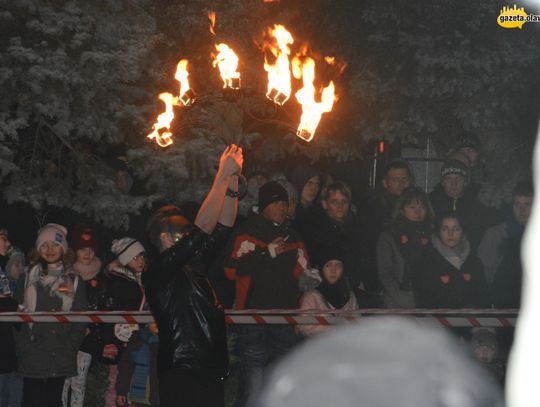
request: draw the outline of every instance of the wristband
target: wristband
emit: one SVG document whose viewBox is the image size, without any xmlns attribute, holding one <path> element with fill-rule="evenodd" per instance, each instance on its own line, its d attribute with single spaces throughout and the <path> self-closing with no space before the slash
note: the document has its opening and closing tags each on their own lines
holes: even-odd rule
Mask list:
<svg viewBox="0 0 540 407">
<path fill-rule="evenodd" d="M 233 189 L 228 188 L 226 192 L 226 195 L 232 198 L 238 198 L 241 194 L 240 192 L 232 190 Z"/>
</svg>

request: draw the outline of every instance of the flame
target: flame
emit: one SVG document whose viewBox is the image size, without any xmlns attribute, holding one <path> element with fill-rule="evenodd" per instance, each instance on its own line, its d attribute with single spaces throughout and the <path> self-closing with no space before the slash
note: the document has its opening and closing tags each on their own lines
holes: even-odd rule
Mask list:
<svg viewBox="0 0 540 407">
<path fill-rule="evenodd" d="M 238 66 L 239 58 L 229 46 L 223 43 L 221 43 L 216 45 L 216 49 L 218 50 L 218 54 L 214 58 L 213 64 L 214 68 L 218 66 L 224 84 L 223 88 L 240 89 L 240 73 L 236 71 Z"/>
<path fill-rule="evenodd" d="M 181 59 L 177 65 L 177 69 L 175 74 L 175 78 L 179 83 L 179 94 L 178 99 L 186 106 L 191 105 L 194 101 L 195 94 L 190 88 L 188 77 L 189 73 L 187 69 L 188 62 L 187 59 Z"/>
<path fill-rule="evenodd" d="M 214 35 L 216 35 L 214 28 L 215 26 L 216 17 L 216 13 L 212 11 L 211 10 L 208 14 L 208 17 L 210 21 L 210 32 Z"/>
<path fill-rule="evenodd" d="M 291 81 L 289 63 L 289 58 L 290 52 L 289 45 L 294 42 L 293 38 L 289 31 L 282 25 L 274 25 L 274 28 L 269 30 L 270 35 L 275 39 L 274 44 L 269 44 L 269 49 L 276 58 L 275 63 L 271 64 L 265 59 L 264 69 L 268 72 L 268 78 L 267 97 L 276 103 L 282 105 L 289 99 L 291 91 Z"/>
<path fill-rule="evenodd" d="M 297 131 L 297 136 L 307 141 L 312 140 L 323 113 L 331 111 L 335 100 L 336 100 L 334 83 L 331 81 L 328 86 L 323 89 L 321 95 L 321 102 L 315 102 L 315 88 L 313 83 L 315 78 L 315 63 L 313 59 L 308 57 L 302 62 L 297 56 L 292 60 L 293 71 L 293 75 L 298 79 L 302 78 L 303 86 L 295 95 L 297 100 L 302 106 L 302 114 Z"/>
<path fill-rule="evenodd" d="M 156 122 L 153 126 L 153 132 L 146 137 L 150 139 L 155 139 L 158 145 L 162 147 L 167 147 L 173 143 L 172 134 L 170 131 L 170 127 L 171 123 L 174 118 L 173 106 L 178 105 L 178 98 L 169 93 L 166 92 L 159 95 L 159 99 L 163 101 L 165 105 L 165 111 L 158 116 Z M 161 129 L 167 129 L 161 132 L 160 131 Z"/>
<path fill-rule="evenodd" d="M 328 64 L 333 65 L 335 64 L 335 57 L 330 56 L 326 56 L 325 58 L 324 56 L 324 59 Z"/>
</svg>

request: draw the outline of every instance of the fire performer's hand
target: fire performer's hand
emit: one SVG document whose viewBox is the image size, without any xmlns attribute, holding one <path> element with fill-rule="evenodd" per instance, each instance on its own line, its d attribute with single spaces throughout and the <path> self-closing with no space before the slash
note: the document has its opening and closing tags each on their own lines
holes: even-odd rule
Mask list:
<svg viewBox="0 0 540 407">
<path fill-rule="evenodd" d="M 227 177 L 233 175 L 238 175 L 242 172 L 243 160 L 242 148 L 235 145 L 236 144 L 232 144 L 226 147 L 220 158 L 219 166 L 219 170 L 223 175 Z"/>
</svg>

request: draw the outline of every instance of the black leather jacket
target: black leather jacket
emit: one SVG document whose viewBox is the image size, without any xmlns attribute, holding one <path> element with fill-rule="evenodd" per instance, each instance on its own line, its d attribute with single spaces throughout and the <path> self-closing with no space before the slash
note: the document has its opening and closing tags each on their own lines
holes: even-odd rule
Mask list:
<svg viewBox="0 0 540 407">
<path fill-rule="evenodd" d="M 205 263 L 211 262 L 216 253 L 226 241 L 231 229 L 218 224 L 213 234 L 208 235 L 196 228 L 172 247 L 160 254 L 158 260 L 143 276 L 146 298 L 159 330 L 158 372 L 163 373 L 169 371 L 198 370 L 202 373 L 217 378 L 224 378 L 228 371 L 228 358 L 225 319 L 223 309 L 205 273 Z"/>
</svg>

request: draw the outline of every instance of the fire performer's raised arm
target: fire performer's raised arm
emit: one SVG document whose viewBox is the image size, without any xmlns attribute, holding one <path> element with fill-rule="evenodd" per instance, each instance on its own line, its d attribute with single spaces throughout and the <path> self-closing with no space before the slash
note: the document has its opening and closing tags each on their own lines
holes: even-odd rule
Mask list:
<svg viewBox="0 0 540 407">
<path fill-rule="evenodd" d="M 242 149 L 233 144 L 227 147 L 221 156 L 218 170 L 211 188 L 200 208 L 194 223 L 198 227 L 207 234 L 211 234 L 218 222 L 224 226 L 233 227 L 237 212 L 238 201 L 235 195 L 238 188 L 238 176 L 242 169 L 243 162 Z"/>
</svg>

